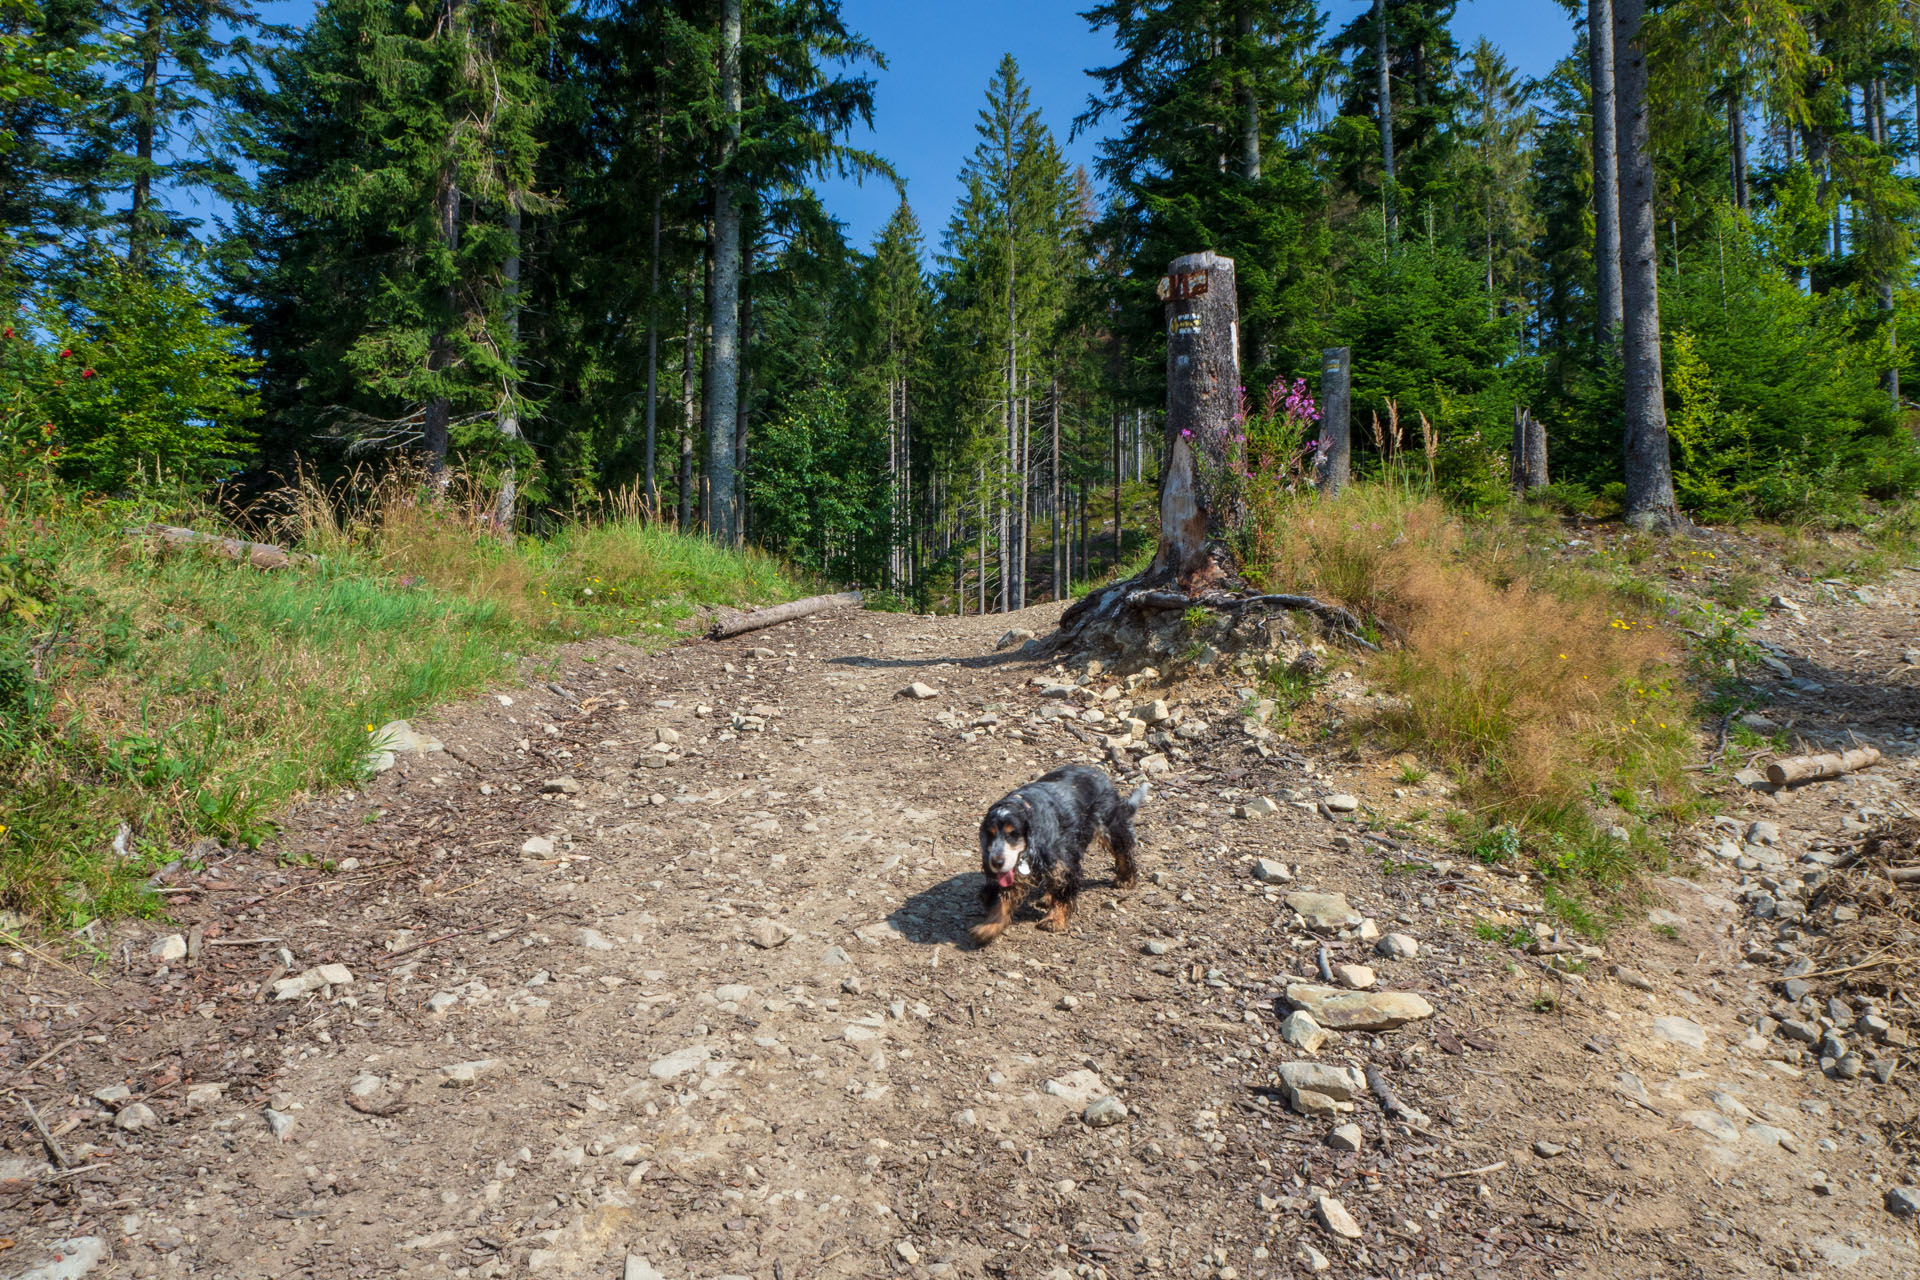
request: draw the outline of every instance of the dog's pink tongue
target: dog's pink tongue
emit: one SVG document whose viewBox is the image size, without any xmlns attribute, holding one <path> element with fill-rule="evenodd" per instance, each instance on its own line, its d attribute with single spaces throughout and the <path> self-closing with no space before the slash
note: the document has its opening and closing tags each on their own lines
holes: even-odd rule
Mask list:
<svg viewBox="0 0 1920 1280">
<path fill-rule="evenodd" d="M 1007 871 L 1000 874 L 997 879 L 998 885 L 1003 888 L 1013 887 L 1016 879 L 1015 873 L 1011 871 Z"/>
</svg>

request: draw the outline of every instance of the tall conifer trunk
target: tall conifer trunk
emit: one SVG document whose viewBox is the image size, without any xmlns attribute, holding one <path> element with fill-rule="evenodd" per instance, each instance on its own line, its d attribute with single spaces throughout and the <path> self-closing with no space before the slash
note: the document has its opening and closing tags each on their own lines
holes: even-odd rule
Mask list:
<svg viewBox="0 0 1920 1280">
<path fill-rule="evenodd" d="M 648 303 L 647 353 L 644 459 L 644 501 L 649 519 L 656 518 L 659 499 L 657 481 L 657 442 L 659 311 L 660 263 L 662 239 L 662 147 L 656 136 L 651 225 L 650 269 Z"/>
<path fill-rule="evenodd" d="M 707 482 L 710 513 L 707 532 L 716 543 L 733 545 L 739 533 L 734 450 L 740 381 L 740 290 L 742 270 L 741 210 L 735 170 L 741 132 L 742 92 L 741 78 L 742 0 L 722 0 L 720 88 L 726 118 L 715 184 L 713 282 L 710 300 L 712 341 L 708 412 Z"/>
<path fill-rule="evenodd" d="M 1737 82 L 1729 89 L 1727 104 L 1730 159 L 1730 180 L 1734 207 L 1744 214 L 1749 208 L 1748 153 L 1745 120 L 1746 100 Z"/>
<path fill-rule="evenodd" d="M 158 73 L 165 14 L 161 4 L 154 0 L 147 7 L 141 41 L 142 72 L 141 87 L 134 124 L 137 167 L 133 179 L 128 219 L 127 261 L 134 268 L 143 268 L 148 258 L 153 229 L 147 225 L 147 212 L 151 203 L 151 167 L 153 162 L 158 112 Z"/>
<path fill-rule="evenodd" d="M 1595 260 L 1597 279 L 1597 327 L 1602 346 L 1616 345 L 1623 319 L 1622 293 L 1619 182 L 1612 0 L 1587 0 L 1589 40 L 1595 218 Z"/>
<path fill-rule="evenodd" d="M 754 233 L 749 229 L 742 242 L 741 261 L 742 267 L 739 320 L 737 399 L 733 439 L 734 482 L 732 503 L 734 514 L 731 526 L 732 545 L 743 549 L 748 532 L 748 510 L 746 485 L 749 463 L 748 455 L 751 400 L 751 370 L 747 356 L 752 339 L 752 296 L 751 281 L 754 257 Z"/>
<path fill-rule="evenodd" d="M 523 212 L 519 192 L 508 191 L 506 225 L 509 247 L 502 269 L 505 332 L 510 373 L 497 417 L 497 427 L 502 438 L 511 443 L 523 438 L 518 412 L 519 384 L 519 346 L 520 328 Z M 512 536 L 517 496 L 517 476 L 513 462 L 509 460 L 501 476 L 493 514 L 494 531 L 503 538 Z"/>
<path fill-rule="evenodd" d="M 1637 528 L 1670 531 L 1682 524 L 1674 491 L 1664 399 L 1660 334 L 1654 176 L 1650 152 L 1645 50 L 1640 35 L 1646 0 L 1614 0 L 1615 85 L 1620 181 L 1625 419 L 1624 446 L 1627 522 Z"/>
<path fill-rule="evenodd" d="M 452 331 L 460 307 L 457 277 L 461 198 L 455 137 L 443 140 L 444 154 L 433 198 L 435 226 L 448 260 L 449 277 L 443 296 L 442 326 L 430 339 L 427 361 L 429 374 L 444 374 L 453 362 Z M 443 388 L 430 394 L 423 411 L 423 445 L 427 454 L 429 471 L 438 483 L 444 483 L 446 461 L 450 445 L 450 400 Z M 439 39 L 464 43 L 462 15 L 465 0 L 446 0 Z"/>
<path fill-rule="evenodd" d="M 1068 589 L 1061 540 L 1062 531 L 1060 505 L 1062 495 L 1060 441 L 1059 382 L 1057 372 L 1053 379 L 1050 409 L 1050 443 L 1051 449 L 1049 485 L 1050 544 L 1052 556 L 1052 598 L 1057 601 L 1065 598 Z"/>
<path fill-rule="evenodd" d="M 1242 66 L 1239 77 L 1243 116 L 1241 128 L 1242 176 L 1248 181 L 1259 181 L 1262 171 L 1260 119 L 1256 77 L 1250 69 Z M 1236 13 L 1237 32 L 1243 44 L 1251 41 L 1253 34 L 1253 17 L 1251 0 L 1243 0 Z"/>
<path fill-rule="evenodd" d="M 693 516 L 693 469 L 695 425 L 697 421 L 696 394 L 697 382 L 696 366 L 700 337 L 695 291 L 696 270 L 689 272 L 684 299 L 683 367 L 681 396 L 682 408 L 679 430 L 678 501 L 678 530 L 684 534 L 691 531 Z"/>
<path fill-rule="evenodd" d="M 1383 199 L 1388 235 L 1392 235 L 1397 225 L 1394 188 L 1396 183 L 1387 13 L 1386 0 L 1375 0 L 1377 71 L 1377 102 L 1383 161 Z"/>
</svg>

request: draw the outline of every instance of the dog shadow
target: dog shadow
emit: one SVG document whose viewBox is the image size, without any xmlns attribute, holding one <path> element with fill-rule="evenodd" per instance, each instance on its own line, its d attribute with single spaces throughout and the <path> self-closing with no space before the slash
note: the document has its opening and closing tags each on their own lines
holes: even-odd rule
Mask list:
<svg viewBox="0 0 1920 1280">
<path fill-rule="evenodd" d="M 910 896 L 886 918 L 902 939 L 917 945 L 935 945 L 951 943 L 970 949 L 974 946 L 968 931 L 972 924 L 985 918 L 986 910 L 980 898 L 985 878 L 979 871 L 956 875 Z M 1041 894 L 1029 894 L 1014 916 L 1014 924 L 1031 924 L 1045 917 Z M 1108 881 L 1096 879 L 1086 887 L 1105 887 Z"/>
<path fill-rule="evenodd" d="M 978 871 L 954 875 L 935 885 L 912 894 L 889 915 L 888 922 L 903 939 L 918 945 L 938 945 L 944 943 L 971 945 L 967 931 L 971 924 L 984 916 L 979 894 L 986 878 Z"/>
</svg>

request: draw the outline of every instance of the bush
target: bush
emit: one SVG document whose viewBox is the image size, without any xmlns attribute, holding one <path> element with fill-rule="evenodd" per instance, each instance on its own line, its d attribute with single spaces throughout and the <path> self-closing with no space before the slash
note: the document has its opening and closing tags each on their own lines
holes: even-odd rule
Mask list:
<svg viewBox="0 0 1920 1280">
<path fill-rule="evenodd" d="M 1883 339 L 1859 337 L 1855 297 L 1845 290 L 1808 295 L 1766 258 L 1766 249 L 1749 220 L 1722 210 L 1718 232 L 1721 250 L 1711 270 L 1696 270 L 1662 282 L 1669 418 L 1674 440 L 1675 481 L 1682 506 L 1709 519 L 1736 519 L 1747 514 L 1796 518 L 1833 513 L 1863 494 L 1886 499 L 1920 486 L 1920 449 L 1899 422 L 1878 378 L 1888 356 Z"/>
<path fill-rule="evenodd" d="M 241 424 L 256 408 L 248 380 L 256 363 L 242 354 L 242 331 L 217 318 L 208 287 L 191 268 L 169 260 L 139 271 L 102 252 L 77 276 L 77 296 L 63 308 L 38 299 L 30 316 L 6 328 L 0 347 L 0 462 L 16 467 L 36 458 L 51 461 L 61 476 L 95 493 L 122 489 L 143 469 L 202 481 L 228 470 L 250 439 Z"/>
</svg>

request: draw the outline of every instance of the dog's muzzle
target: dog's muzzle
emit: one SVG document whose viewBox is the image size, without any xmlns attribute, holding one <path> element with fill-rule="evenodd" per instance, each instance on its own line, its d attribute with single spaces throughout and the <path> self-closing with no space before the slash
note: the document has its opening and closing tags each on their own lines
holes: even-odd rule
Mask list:
<svg viewBox="0 0 1920 1280">
<path fill-rule="evenodd" d="M 989 848 L 987 861 L 991 872 L 1001 888 L 1013 887 L 1018 874 L 1024 874 L 1029 870 L 1022 857 L 1025 847 L 1024 843 L 1012 844 L 997 837 Z"/>
</svg>

